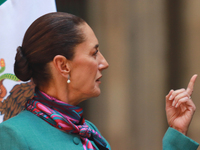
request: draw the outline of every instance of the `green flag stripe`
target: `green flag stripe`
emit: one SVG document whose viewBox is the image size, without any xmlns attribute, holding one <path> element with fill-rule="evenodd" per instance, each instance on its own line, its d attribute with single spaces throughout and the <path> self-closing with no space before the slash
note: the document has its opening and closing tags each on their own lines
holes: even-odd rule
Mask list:
<svg viewBox="0 0 200 150">
<path fill-rule="evenodd" d="M 1 5 L 7 0 L 0 0 L 0 5 Z"/>
</svg>

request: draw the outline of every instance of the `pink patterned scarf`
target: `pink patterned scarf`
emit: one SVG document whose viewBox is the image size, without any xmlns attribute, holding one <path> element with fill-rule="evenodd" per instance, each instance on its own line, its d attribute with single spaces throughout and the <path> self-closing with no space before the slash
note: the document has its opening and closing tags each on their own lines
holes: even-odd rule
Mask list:
<svg viewBox="0 0 200 150">
<path fill-rule="evenodd" d="M 95 148 L 89 140 L 93 140 L 97 147 L 101 150 L 109 150 L 108 146 L 104 139 L 102 138 L 100 134 L 90 128 L 89 127 L 85 122 L 84 118 L 82 117 L 83 113 L 83 111 L 80 107 L 67 104 L 48 95 L 43 92 L 39 91 L 36 87 L 35 93 L 33 99 L 28 100 L 26 104 L 26 109 L 44 120 L 51 125 L 55 127 L 68 133 L 74 134 L 78 134 L 80 136 L 84 149 L 85 150 L 95 150 Z"/>
</svg>

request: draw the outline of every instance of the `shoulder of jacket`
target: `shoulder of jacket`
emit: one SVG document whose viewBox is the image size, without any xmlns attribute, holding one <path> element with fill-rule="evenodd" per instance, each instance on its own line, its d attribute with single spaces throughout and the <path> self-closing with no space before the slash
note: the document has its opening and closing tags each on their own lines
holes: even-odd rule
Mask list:
<svg viewBox="0 0 200 150">
<path fill-rule="evenodd" d="M 4 126 L 8 127 L 13 128 L 11 127 L 15 127 L 19 128 L 17 127 L 24 128 L 22 127 L 28 123 L 34 122 L 34 121 L 38 119 L 40 120 L 40 118 L 39 118 L 30 112 L 26 110 L 25 110 L 21 112 L 17 115 L 7 120 L 2 122 L 1 124 L 0 122 L 0 127 L 2 126 L 6 127 Z"/>
</svg>

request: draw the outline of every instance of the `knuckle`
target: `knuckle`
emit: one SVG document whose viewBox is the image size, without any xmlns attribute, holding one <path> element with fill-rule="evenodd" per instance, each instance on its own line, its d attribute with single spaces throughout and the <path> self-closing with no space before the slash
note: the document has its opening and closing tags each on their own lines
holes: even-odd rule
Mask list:
<svg viewBox="0 0 200 150">
<path fill-rule="evenodd" d="M 186 91 L 182 94 L 185 94 L 183 95 L 189 97 L 189 93 Z"/>
<path fill-rule="evenodd" d="M 193 111 L 196 111 L 196 106 L 193 106 Z"/>
<path fill-rule="evenodd" d="M 181 90 L 185 90 L 185 88 L 181 88 Z"/>
</svg>

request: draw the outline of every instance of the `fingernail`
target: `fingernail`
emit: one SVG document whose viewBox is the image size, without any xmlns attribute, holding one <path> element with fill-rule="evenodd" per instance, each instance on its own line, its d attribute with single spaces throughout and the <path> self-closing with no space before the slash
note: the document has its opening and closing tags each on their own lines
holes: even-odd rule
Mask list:
<svg viewBox="0 0 200 150">
<path fill-rule="evenodd" d="M 174 106 L 175 102 L 176 101 L 173 101 L 172 106 Z"/>
<path fill-rule="evenodd" d="M 169 100 L 172 100 L 172 94 L 169 98 Z"/>
<path fill-rule="evenodd" d="M 175 107 L 176 109 L 178 106 L 178 102 Z"/>
</svg>

